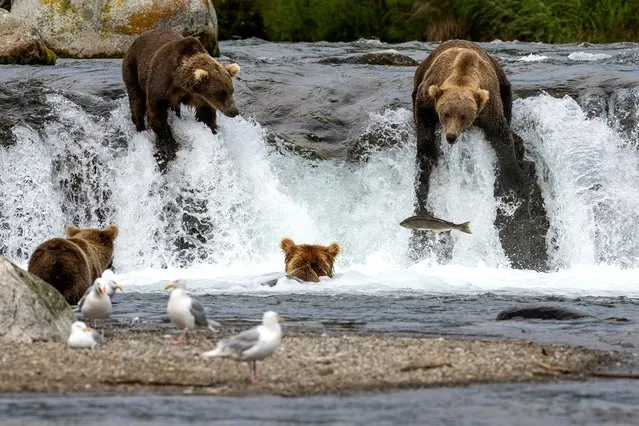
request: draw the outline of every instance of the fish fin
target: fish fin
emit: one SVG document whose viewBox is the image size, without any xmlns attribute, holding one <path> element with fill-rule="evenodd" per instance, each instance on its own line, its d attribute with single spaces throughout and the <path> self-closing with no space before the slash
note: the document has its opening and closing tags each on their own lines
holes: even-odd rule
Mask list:
<svg viewBox="0 0 639 426">
<path fill-rule="evenodd" d="M 464 232 L 468 234 L 472 234 L 471 230 L 470 229 L 470 221 L 463 223 L 460 226 L 460 231 Z"/>
</svg>

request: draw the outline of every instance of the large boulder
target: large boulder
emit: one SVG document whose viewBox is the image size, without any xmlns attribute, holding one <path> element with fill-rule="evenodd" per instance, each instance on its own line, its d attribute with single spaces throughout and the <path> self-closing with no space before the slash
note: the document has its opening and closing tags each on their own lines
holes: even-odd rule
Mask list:
<svg viewBox="0 0 639 426">
<path fill-rule="evenodd" d="M 57 58 L 54 52 L 47 48 L 36 28 L 29 24 L 26 20 L 14 15 L 3 9 L 0 9 L 0 64 L 36 64 L 53 65 Z"/>
<path fill-rule="evenodd" d="M 69 306 L 62 295 L 49 284 L 15 265 L 0 255 L 0 343 L 30 343 L 37 340 L 58 341 L 66 341 L 72 324 L 75 319 Z"/>
<path fill-rule="evenodd" d="M 122 57 L 135 38 L 149 29 L 160 28 L 172 29 L 186 36 L 197 36 L 212 55 L 218 55 L 217 40 L 217 16 L 210 0 L 30 0 L 14 0 L 12 4 L 12 13 L 24 18 L 37 27 L 47 45 L 61 56 L 81 58 L 100 57 Z"/>
</svg>

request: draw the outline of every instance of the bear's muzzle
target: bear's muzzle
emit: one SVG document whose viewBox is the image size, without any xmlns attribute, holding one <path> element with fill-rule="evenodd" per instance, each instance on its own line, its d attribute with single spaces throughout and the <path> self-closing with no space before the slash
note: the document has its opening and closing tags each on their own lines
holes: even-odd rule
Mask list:
<svg viewBox="0 0 639 426">
<path fill-rule="evenodd" d="M 223 113 L 225 114 L 225 115 L 232 118 L 233 117 L 235 117 L 240 114 L 239 113 L 238 109 L 234 106 Z"/>
</svg>

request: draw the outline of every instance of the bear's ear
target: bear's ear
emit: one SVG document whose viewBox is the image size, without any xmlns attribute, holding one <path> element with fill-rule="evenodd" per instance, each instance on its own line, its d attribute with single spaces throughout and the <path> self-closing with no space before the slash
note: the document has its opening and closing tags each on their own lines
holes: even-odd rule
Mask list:
<svg viewBox="0 0 639 426">
<path fill-rule="evenodd" d="M 199 68 L 194 71 L 194 77 L 196 82 L 199 82 L 205 80 L 209 78 L 209 74 L 206 70 Z"/>
<path fill-rule="evenodd" d="M 478 109 L 477 114 L 478 114 L 482 111 L 489 99 L 489 94 L 488 90 L 480 89 L 475 91 L 475 99 L 478 105 Z"/>
<path fill-rule="evenodd" d="M 118 235 L 119 231 L 117 226 L 113 224 L 112 224 L 108 226 L 103 230 L 103 234 L 109 238 L 112 242 Z"/>
<path fill-rule="evenodd" d="M 239 72 L 240 70 L 240 66 L 237 64 L 229 64 L 224 66 L 227 71 L 231 76 L 232 77 L 236 76 Z"/>
<path fill-rule="evenodd" d="M 288 254 L 291 250 L 293 250 L 296 245 L 295 244 L 290 238 L 283 238 L 280 243 L 280 246 L 284 253 Z"/>
<path fill-rule="evenodd" d="M 199 53 L 206 53 L 206 51 L 201 43 L 197 38 L 193 37 L 186 37 L 178 41 L 178 52 L 180 56 L 192 56 Z"/>
<path fill-rule="evenodd" d="M 74 225 L 68 225 L 65 230 L 66 232 L 66 236 L 68 237 L 72 237 L 79 233 L 81 230 L 80 228 Z"/>
<path fill-rule="evenodd" d="M 340 247 L 338 243 L 334 242 L 326 248 L 327 255 L 328 254 L 334 258 L 335 257 L 339 254 L 340 250 Z"/>
<path fill-rule="evenodd" d="M 428 94 L 436 101 L 440 98 L 443 92 L 441 88 L 436 85 L 430 85 L 428 89 Z"/>
</svg>

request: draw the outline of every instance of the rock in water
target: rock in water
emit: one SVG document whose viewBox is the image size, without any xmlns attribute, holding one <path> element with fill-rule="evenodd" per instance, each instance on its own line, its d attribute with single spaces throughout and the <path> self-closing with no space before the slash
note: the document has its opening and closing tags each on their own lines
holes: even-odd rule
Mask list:
<svg viewBox="0 0 639 426">
<path fill-rule="evenodd" d="M 23 19 L 0 8 L 0 64 L 26 64 L 31 65 L 35 64 L 46 65 L 51 65 L 55 64 L 57 57 L 53 51 L 47 48 L 36 28 Z"/>
<path fill-rule="evenodd" d="M 0 343 L 10 343 L 14 342 L 29 343 L 39 340 L 66 342 L 72 324 L 75 320 L 70 307 L 60 293 L 46 282 L 13 264 L 0 255 Z"/>
<path fill-rule="evenodd" d="M 530 306 L 519 306 L 508 308 L 500 312 L 496 319 L 499 320 L 524 319 L 560 320 L 571 320 L 592 317 L 589 313 L 576 308 L 553 305 L 532 305 Z"/>
<path fill-rule="evenodd" d="M 419 62 L 409 56 L 393 50 L 386 50 L 382 51 L 369 52 L 364 54 L 350 56 L 345 58 L 341 57 L 331 57 L 320 60 L 319 62 L 323 64 L 359 64 L 374 65 L 397 66 L 415 66 L 419 65 Z"/>
<path fill-rule="evenodd" d="M 132 0 L 123 1 L 79 0 L 52 1 L 46 0 L 13 0 L 12 5 L 12 13 L 23 18 L 38 29 L 47 45 L 60 55 L 79 58 L 102 57 L 122 57 L 135 38 L 145 31 L 157 28 L 174 30 L 185 36 L 197 36 L 210 54 L 219 56 L 217 45 L 217 17 L 211 0 L 156 0 L 152 1 Z"/>
</svg>

